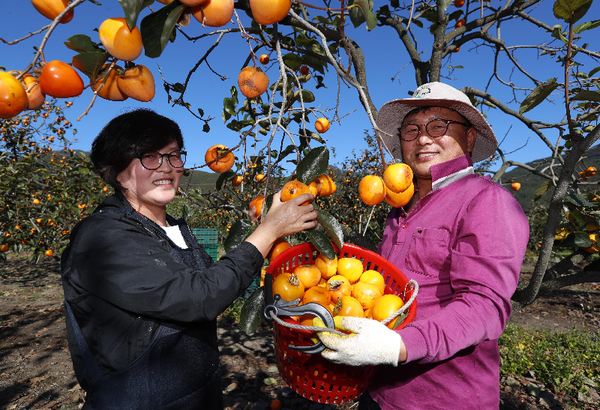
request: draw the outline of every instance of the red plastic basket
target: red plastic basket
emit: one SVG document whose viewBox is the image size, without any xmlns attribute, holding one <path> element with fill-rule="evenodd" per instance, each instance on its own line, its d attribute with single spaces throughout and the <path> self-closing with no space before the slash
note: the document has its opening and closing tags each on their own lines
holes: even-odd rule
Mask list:
<svg viewBox="0 0 600 410">
<path fill-rule="evenodd" d="M 305 330 L 291 329 L 274 322 L 274 338 L 277 367 L 282 377 L 293 390 L 304 398 L 320 403 L 335 404 L 348 402 L 358 397 L 365 391 L 377 370 L 377 366 L 366 366 L 358 367 L 336 364 L 325 359 L 319 354 L 309 354 L 290 349 L 288 345 L 305 346 L 314 345 L 315 332 Z M 413 289 L 408 285 L 408 280 L 401 271 L 390 262 L 379 255 L 363 248 L 345 243 L 338 257 L 353 257 L 362 260 L 364 270 L 376 270 L 384 276 L 386 283 L 385 293 L 397 294 L 406 302 L 412 295 Z M 275 260 L 271 262 L 267 271 L 274 278 L 281 273 L 290 272 L 300 265 L 314 264 L 319 253 L 311 243 L 306 243 L 289 248 L 280 254 Z M 416 313 L 416 299 L 409 308 L 408 316 L 397 329 L 401 329 L 408 323 L 414 320 Z M 293 324 L 300 324 L 291 318 L 281 318 Z"/>
</svg>

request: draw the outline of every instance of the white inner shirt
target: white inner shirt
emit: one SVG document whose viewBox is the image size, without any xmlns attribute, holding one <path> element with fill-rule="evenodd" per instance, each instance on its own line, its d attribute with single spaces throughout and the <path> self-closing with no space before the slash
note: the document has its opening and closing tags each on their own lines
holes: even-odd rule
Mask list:
<svg viewBox="0 0 600 410">
<path fill-rule="evenodd" d="M 178 225 L 175 226 L 161 227 L 165 232 L 170 239 L 179 247 L 183 249 L 187 249 L 188 247 L 186 242 L 183 237 Z"/>
</svg>

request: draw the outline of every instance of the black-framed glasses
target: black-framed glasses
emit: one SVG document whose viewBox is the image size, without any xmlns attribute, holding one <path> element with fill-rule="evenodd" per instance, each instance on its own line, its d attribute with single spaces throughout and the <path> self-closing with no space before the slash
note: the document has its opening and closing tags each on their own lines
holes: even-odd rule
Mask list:
<svg viewBox="0 0 600 410">
<path fill-rule="evenodd" d="M 454 120 L 438 119 L 434 119 L 425 124 L 425 129 L 430 137 L 437 138 L 446 134 L 450 123 L 454 123 L 469 127 L 472 125 Z M 413 124 L 408 124 L 399 128 L 401 139 L 405 141 L 412 141 L 419 137 L 421 133 L 422 127 L 421 125 Z"/>
<path fill-rule="evenodd" d="M 157 169 L 161 166 L 163 162 L 163 158 L 166 157 L 170 165 L 175 168 L 180 168 L 184 166 L 186 159 L 186 151 L 173 151 L 169 153 L 163 154 L 156 151 L 150 151 L 139 154 L 139 158 L 143 167 L 149 170 L 153 170 Z"/>
</svg>

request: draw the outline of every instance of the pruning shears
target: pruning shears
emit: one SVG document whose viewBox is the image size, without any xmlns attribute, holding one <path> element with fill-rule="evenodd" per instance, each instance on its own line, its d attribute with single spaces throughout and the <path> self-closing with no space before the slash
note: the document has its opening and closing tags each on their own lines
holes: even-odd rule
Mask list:
<svg viewBox="0 0 600 410">
<path fill-rule="evenodd" d="M 265 276 L 265 307 L 263 313 L 266 319 L 270 321 L 273 320 L 272 314 L 276 316 L 300 316 L 306 314 L 310 314 L 319 317 L 327 328 L 334 329 L 335 323 L 332 315 L 325 307 L 315 303 L 308 303 L 303 305 L 297 306 L 300 300 L 288 301 L 281 299 L 280 295 L 272 296 L 272 275 L 268 273 Z M 308 346 L 297 346 L 292 344 L 288 345 L 289 349 L 311 354 L 319 353 L 327 347 L 320 341 L 318 343 Z"/>
</svg>

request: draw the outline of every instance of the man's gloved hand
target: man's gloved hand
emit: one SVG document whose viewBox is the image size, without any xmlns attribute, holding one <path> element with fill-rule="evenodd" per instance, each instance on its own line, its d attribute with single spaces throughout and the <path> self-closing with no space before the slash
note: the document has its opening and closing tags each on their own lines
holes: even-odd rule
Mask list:
<svg viewBox="0 0 600 410">
<path fill-rule="evenodd" d="M 397 367 L 401 346 L 401 336 L 376 320 L 347 316 L 340 321 L 344 327 L 354 333 L 347 336 L 341 336 L 328 332 L 319 332 L 319 338 L 327 347 L 320 355 L 335 363 L 357 366 L 389 364 Z"/>
</svg>

